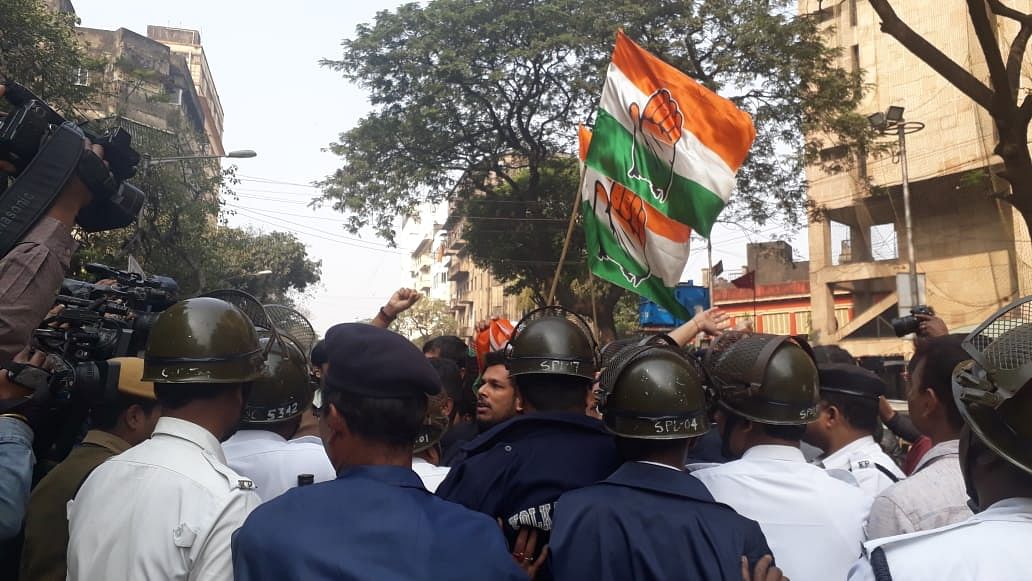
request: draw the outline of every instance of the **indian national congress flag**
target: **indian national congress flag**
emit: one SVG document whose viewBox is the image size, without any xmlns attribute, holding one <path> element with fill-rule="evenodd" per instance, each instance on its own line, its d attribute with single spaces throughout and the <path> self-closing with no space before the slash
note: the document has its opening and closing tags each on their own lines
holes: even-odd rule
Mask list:
<svg viewBox="0 0 1032 581">
<path fill-rule="evenodd" d="M 741 166 L 756 135 L 749 115 L 679 71 L 651 55 L 619 31 L 593 131 L 580 129 L 581 160 L 585 163 L 582 200 L 589 256 L 593 274 L 652 300 L 684 319 L 690 316 L 675 299 L 673 291 L 687 263 L 692 228 L 708 238 L 714 222 L 731 195 L 737 169 Z"/>
</svg>

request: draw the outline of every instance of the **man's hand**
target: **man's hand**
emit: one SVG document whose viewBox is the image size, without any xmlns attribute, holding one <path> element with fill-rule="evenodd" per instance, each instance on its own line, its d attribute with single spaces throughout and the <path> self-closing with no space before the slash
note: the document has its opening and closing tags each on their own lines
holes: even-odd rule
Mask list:
<svg viewBox="0 0 1032 581">
<path fill-rule="evenodd" d="M 788 577 L 784 576 L 780 569 L 772 565 L 774 558 L 770 555 L 764 555 L 757 563 L 753 571 L 750 574 L 748 561 L 747 557 L 741 556 L 741 570 L 743 581 L 789 581 Z"/>
<path fill-rule="evenodd" d="M 653 94 L 646 103 L 644 110 L 639 113 L 639 107 L 637 103 L 632 103 L 629 108 L 632 119 L 640 123 L 641 129 L 655 139 L 667 145 L 672 146 L 678 142 L 682 135 L 683 115 L 669 91 L 661 90 Z"/>
<path fill-rule="evenodd" d="M 534 579 L 547 558 L 549 551 L 549 546 L 543 547 L 539 555 L 535 555 L 538 539 L 538 529 L 531 527 L 523 527 L 518 532 L 513 548 L 512 555 L 514 560 L 528 576 L 529 579 Z"/>
<path fill-rule="evenodd" d="M 883 423 L 888 424 L 895 416 L 897 412 L 892 407 L 888 400 L 883 396 L 879 396 L 879 417 Z"/>
<path fill-rule="evenodd" d="M 25 398 L 32 395 L 32 391 L 11 381 L 6 370 L 0 370 L 0 400 Z M 13 363 L 25 363 L 37 367 L 44 367 L 46 360 L 46 353 L 38 350 L 34 351 L 27 347 L 14 356 Z"/>
<path fill-rule="evenodd" d="M 728 315 L 718 307 L 714 307 L 694 315 L 692 320 L 697 326 L 699 331 L 704 332 L 710 335 L 718 335 L 730 326 L 730 320 Z"/>
<path fill-rule="evenodd" d="M 922 322 L 919 325 L 917 334 L 922 337 L 928 338 L 948 335 L 949 332 L 944 320 L 937 316 L 931 315 L 918 314 L 914 316 Z"/>
<path fill-rule="evenodd" d="M 422 298 L 422 294 L 414 289 L 408 288 L 399 288 L 390 298 L 387 303 L 383 308 L 384 312 L 391 318 L 395 318 L 400 314 L 410 308 Z"/>
</svg>

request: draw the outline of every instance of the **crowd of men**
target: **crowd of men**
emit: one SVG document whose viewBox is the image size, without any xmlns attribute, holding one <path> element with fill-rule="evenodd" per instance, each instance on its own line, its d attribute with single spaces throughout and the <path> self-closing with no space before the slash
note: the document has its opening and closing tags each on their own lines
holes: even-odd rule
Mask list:
<svg viewBox="0 0 1032 581">
<path fill-rule="evenodd" d="M 118 386 L 90 407 L 86 434 L 62 461 L 33 483 L 33 435 L 47 423 L 50 406 L 26 378 L 45 371 L 41 353 L 26 346 L 68 264 L 75 210 L 89 199 L 74 183 L 17 249 L 0 260 L 0 333 L 5 369 L 0 375 L 0 527 L 6 566 L 23 580 L 207 579 L 270 580 L 633 580 L 1032 579 L 1021 553 L 1032 539 L 1032 298 L 1016 301 L 966 337 L 922 331 L 907 367 L 907 417 L 885 404 L 886 383 L 838 347 L 811 347 L 805 338 L 730 330 L 720 310 L 704 311 L 673 333 L 597 345 L 588 324 L 558 306 L 537 309 L 520 320 L 504 347 L 477 359 L 459 337 L 437 337 L 420 349 L 388 326 L 420 297 L 411 289 L 399 289 L 370 322 L 337 324 L 313 347 L 232 300 L 202 296 L 177 302 L 156 319 L 143 355 L 110 361 Z M 882 423 L 910 444 L 902 468 L 882 446 Z M 710 337 L 702 350 L 687 345 L 702 333 Z"/>
</svg>

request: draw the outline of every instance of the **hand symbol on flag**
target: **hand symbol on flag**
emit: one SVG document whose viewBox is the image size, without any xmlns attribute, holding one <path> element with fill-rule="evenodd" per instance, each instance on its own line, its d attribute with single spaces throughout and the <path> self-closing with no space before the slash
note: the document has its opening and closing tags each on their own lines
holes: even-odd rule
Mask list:
<svg viewBox="0 0 1032 581">
<path fill-rule="evenodd" d="M 628 173 L 629 177 L 648 182 L 652 193 L 661 203 L 666 201 L 673 178 L 673 166 L 676 154 L 676 146 L 682 136 L 684 116 L 670 92 L 662 88 L 650 96 L 642 110 L 636 102 L 629 105 L 629 113 L 634 124 L 634 139 L 632 147 L 632 166 Z"/>
<path fill-rule="evenodd" d="M 605 244 L 600 238 L 599 258 L 616 264 L 625 278 L 635 287 L 645 280 L 651 277 L 651 269 L 646 251 L 646 221 L 647 215 L 643 200 L 633 192 L 616 182 L 612 182 L 612 192 L 607 192 L 604 184 L 596 180 L 595 185 L 596 204 L 600 198 L 606 201 L 606 213 L 609 219 L 609 227 L 623 253 L 606 252 Z"/>
</svg>

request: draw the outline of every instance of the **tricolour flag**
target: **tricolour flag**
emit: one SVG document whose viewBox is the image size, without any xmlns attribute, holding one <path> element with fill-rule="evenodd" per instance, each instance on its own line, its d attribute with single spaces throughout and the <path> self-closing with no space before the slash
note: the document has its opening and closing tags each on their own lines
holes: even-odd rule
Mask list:
<svg viewBox="0 0 1032 581">
<path fill-rule="evenodd" d="M 715 220 L 731 195 L 735 173 L 744 161 L 755 135 L 750 117 L 734 105 L 640 48 L 620 31 L 610 65 L 593 133 L 581 130 L 581 157 L 585 164 L 582 199 L 589 256 L 594 274 L 646 297 L 683 318 L 690 316 L 672 294 L 687 262 L 692 227 L 708 238 Z"/>
</svg>

